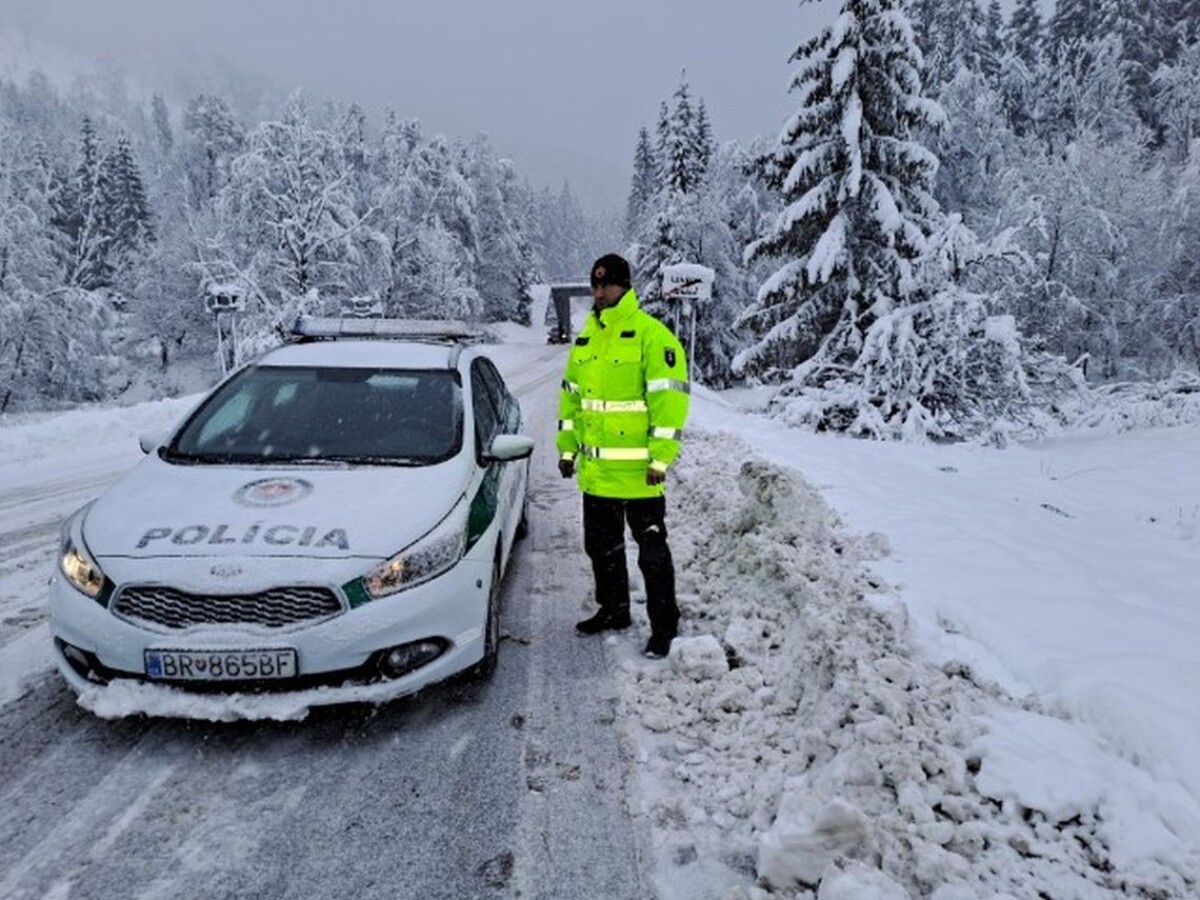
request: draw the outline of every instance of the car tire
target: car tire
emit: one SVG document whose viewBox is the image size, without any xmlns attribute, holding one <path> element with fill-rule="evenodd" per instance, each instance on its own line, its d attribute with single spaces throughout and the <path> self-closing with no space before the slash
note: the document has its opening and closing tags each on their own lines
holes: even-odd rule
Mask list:
<svg viewBox="0 0 1200 900">
<path fill-rule="evenodd" d="M 514 532 L 514 536 L 517 541 L 523 539 L 529 534 L 529 506 L 528 495 L 526 495 L 522 505 L 521 515 Z"/>
<path fill-rule="evenodd" d="M 497 663 L 500 638 L 500 589 L 502 578 L 501 561 L 497 558 L 493 566 L 491 583 L 488 596 L 487 615 L 484 631 L 484 649 L 483 658 L 469 671 L 472 677 L 479 680 L 489 679 L 495 670 Z"/>
</svg>

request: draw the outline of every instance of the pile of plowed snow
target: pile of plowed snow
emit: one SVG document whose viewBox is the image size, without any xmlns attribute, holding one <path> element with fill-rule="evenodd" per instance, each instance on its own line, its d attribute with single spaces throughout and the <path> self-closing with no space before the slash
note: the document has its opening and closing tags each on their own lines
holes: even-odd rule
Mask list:
<svg viewBox="0 0 1200 900">
<path fill-rule="evenodd" d="M 1151 846 L 1128 846 L 1129 828 L 1108 829 L 1112 813 L 1149 818 L 1135 833 L 1156 834 L 1162 811 L 1139 809 L 1136 797 L 1110 796 L 1099 807 L 1089 799 L 1104 792 L 1104 784 L 1073 791 L 1072 780 L 1055 781 L 1070 759 L 1048 759 L 1044 772 L 1019 765 L 1005 747 L 1044 738 L 1053 752 L 1079 742 L 1081 758 L 1129 768 L 1072 724 L 1054 717 L 1031 699 L 1019 704 L 960 664 L 936 668 L 915 658 L 907 647 L 904 605 L 870 574 L 869 563 L 888 552 L 882 536 L 851 537 L 800 473 L 753 460 L 747 446 L 727 434 L 690 432 L 687 452 L 673 470 L 668 522 L 679 581 L 683 631 L 666 663 L 641 660 L 626 649 L 618 667 L 625 718 L 638 759 L 640 810 L 651 832 L 658 891 L 663 898 L 881 898 L 1192 897 L 1200 867 L 1184 854 L 1187 871 L 1158 862 Z M 1138 784 L 1137 773 L 1121 770 L 1111 781 Z M 1161 798 L 1141 798 L 1151 808 Z"/>
</svg>

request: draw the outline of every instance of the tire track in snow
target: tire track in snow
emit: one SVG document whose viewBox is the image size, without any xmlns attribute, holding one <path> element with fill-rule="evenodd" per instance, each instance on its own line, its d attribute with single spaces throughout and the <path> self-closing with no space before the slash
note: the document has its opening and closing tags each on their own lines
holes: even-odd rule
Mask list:
<svg viewBox="0 0 1200 900">
<path fill-rule="evenodd" d="M 14 900 L 62 891 L 62 885 L 103 857 L 146 807 L 175 771 L 179 761 L 179 750 L 164 756 L 147 757 L 134 748 L 91 789 L 65 811 L 65 815 L 41 840 L 29 847 L 7 871 L 0 885 L 0 896 Z M 58 873 L 49 888 L 43 886 L 52 873 Z M 98 841 L 91 837 L 99 832 Z"/>
<path fill-rule="evenodd" d="M 557 390 L 562 356 L 556 352 L 546 371 L 529 383 L 522 399 L 529 433 L 538 441 L 531 463 L 531 524 L 526 557 L 515 570 L 514 590 L 530 598 L 519 626 L 530 641 L 528 692 L 522 759 L 525 791 L 521 803 L 514 877 L 516 895 L 541 900 L 590 900 L 647 896 L 638 833 L 627 808 L 632 761 L 614 724 L 617 687 L 607 666 L 604 638 L 584 639 L 575 634 L 574 622 L 586 615 L 591 586 L 590 568 L 582 547 L 579 494 L 573 481 L 562 479 L 557 470 Z"/>
</svg>

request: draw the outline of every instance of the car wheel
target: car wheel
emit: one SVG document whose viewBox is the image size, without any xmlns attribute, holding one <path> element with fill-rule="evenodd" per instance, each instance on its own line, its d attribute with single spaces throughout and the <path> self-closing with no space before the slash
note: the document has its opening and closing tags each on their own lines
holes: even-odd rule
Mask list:
<svg viewBox="0 0 1200 900">
<path fill-rule="evenodd" d="M 487 615 L 484 631 L 485 640 L 483 658 L 471 670 L 471 676 L 482 680 L 490 677 L 496 668 L 500 638 L 500 600 L 501 570 L 499 558 L 493 565 L 491 585 L 488 598 Z"/>
</svg>

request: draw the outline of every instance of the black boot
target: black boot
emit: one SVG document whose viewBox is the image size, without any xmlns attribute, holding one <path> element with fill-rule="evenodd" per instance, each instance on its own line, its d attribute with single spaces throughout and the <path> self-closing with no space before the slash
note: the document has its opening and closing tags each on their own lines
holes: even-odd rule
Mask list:
<svg viewBox="0 0 1200 900">
<path fill-rule="evenodd" d="M 643 652 L 644 656 L 651 659 L 662 659 L 668 656 L 673 638 L 672 636 L 663 634 L 652 634 L 647 643 Z"/>
<path fill-rule="evenodd" d="M 576 623 L 576 628 L 579 633 L 586 635 L 592 635 L 608 630 L 617 630 L 626 628 L 631 625 L 631 618 L 628 610 L 617 611 L 602 609 L 589 618 Z"/>
</svg>

